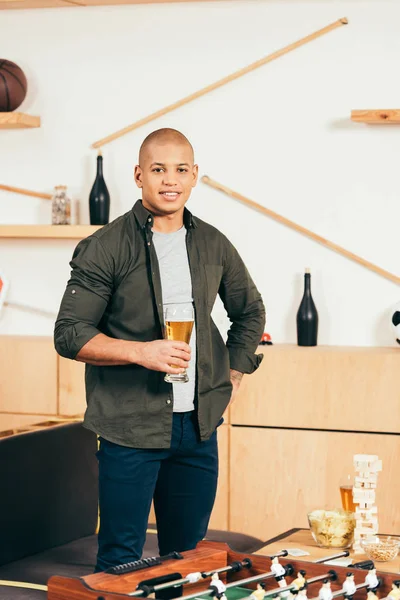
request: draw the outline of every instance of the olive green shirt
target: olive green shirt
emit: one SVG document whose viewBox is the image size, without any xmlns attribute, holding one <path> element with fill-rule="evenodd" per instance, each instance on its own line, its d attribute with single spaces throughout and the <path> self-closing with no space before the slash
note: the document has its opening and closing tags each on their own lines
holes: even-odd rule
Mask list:
<svg viewBox="0 0 400 600">
<path fill-rule="evenodd" d="M 142 342 L 163 338 L 163 303 L 160 276 L 156 254 L 152 241 L 153 217 L 138 200 L 132 210 L 100 229 L 77 245 L 70 263 L 72 270 L 61 304 L 55 326 L 54 339 L 57 353 L 73 360 L 85 344 L 100 332 L 112 338 Z M 211 436 L 231 397 L 230 368 L 249 375 L 259 366 L 263 356 L 255 353 L 264 330 L 265 312 L 261 297 L 237 251 L 223 234 L 185 209 L 184 222 L 187 231 L 186 242 L 191 274 L 197 333 L 196 396 L 195 400 L 201 440 L 206 440 Z M 84 425 L 109 441 L 136 448 L 168 448 L 170 444 L 173 411 L 172 384 L 164 381 L 164 373 L 147 369 L 137 364 L 121 366 L 95 366 L 86 364 L 85 378 L 87 402 Z M 226 345 L 210 316 L 217 294 L 221 298 L 231 322 Z"/>
</svg>

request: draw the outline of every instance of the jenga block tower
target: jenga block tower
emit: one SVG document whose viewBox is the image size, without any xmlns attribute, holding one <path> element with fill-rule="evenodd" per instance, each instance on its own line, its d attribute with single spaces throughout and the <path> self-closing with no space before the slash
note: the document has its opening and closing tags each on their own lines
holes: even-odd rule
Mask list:
<svg viewBox="0 0 400 600">
<path fill-rule="evenodd" d="M 375 455 L 355 455 L 353 460 L 356 473 L 353 488 L 353 501 L 356 506 L 355 517 L 356 521 L 356 525 L 354 533 L 354 540 L 353 549 L 356 554 L 363 553 L 361 542 L 364 539 L 369 539 L 373 538 L 377 535 L 379 528 L 377 513 L 377 508 L 375 505 L 375 501 L 378 472 L 382 470 L 382 461 Z"/>
</svg>

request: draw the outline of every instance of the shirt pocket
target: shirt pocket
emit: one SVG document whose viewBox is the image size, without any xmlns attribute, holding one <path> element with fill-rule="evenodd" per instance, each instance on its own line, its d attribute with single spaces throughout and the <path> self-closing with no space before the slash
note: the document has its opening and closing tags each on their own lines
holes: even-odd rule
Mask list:
<svg viewBox="0 0 400 600">
<path fill-rule="evenodd" d="M 215 302 L 217 296 L 221 281 L 223 272 L 223 265 L 207 264 L 205 266 L 206 288 L 206 292 L 207 306 L 212 308 Z"/>
</svg>

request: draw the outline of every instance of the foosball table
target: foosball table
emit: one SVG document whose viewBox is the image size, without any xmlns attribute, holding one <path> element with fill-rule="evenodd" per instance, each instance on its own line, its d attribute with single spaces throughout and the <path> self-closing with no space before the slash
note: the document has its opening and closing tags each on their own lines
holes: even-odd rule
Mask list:
<svg viewBox="0 0 400 600">
<path fill-rule="evenodd" d="M 343 551 L 313 562 L 289 559 L 287 550 L 281 550 L 273 555 L 245 554 L 233 551 L 224 543 L 204 541 L 198 544 L 196 549 L 180 553 L 175 552 L 167 556 L 144 559 L 78 578 L 54 576 L 48 580 L 48 600 L 122 600 L 130 598 L 158 598 L 165 600 L 176 598 L 183 600 L 245 600 L 267 600 L 272 597 L 287 600 L 332 600 L 339 597 L 348 600 L 375 600 L 379 599 L 400 600 L 400 574 L 378 571 L 370 560 L 348 567 L 324 564 L 349 553 Z"/>
</svg>

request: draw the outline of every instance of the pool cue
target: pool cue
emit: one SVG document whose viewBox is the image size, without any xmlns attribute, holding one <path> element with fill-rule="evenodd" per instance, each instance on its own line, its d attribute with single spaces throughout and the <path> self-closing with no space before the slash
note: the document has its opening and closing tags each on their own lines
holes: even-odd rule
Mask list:
<svg viewBox="0 0 400 600">
<path fill-rule="evenodd" d="M 17 303 L 5 301 L 2 306 L 8 306 L 8 307 L 31 313 L 36 314 L 43 317 L 49 318 L 54 320 L 57 316 L 57 313 L 55 313 L 41 309 L 24 305 Z"/>
<path fill-rule="evenodd" d="M 337 591 L 332 593 L 332 597 L 335 598 L 342 596 L 345 593 L 343 589 Z M 359 584 L 355 586 L 356 588 L 356 592 L 361 589 L 367 588 L 368 586 L 368 584 L 364 583 L 363 584 Z M 310 599 L 311 600 L 319 600 L 319 597 L 314 597 L 316 598 Z"/>
<path fill-rule="evenodd" d="M 35 197 L 43 199 L 49 200 L 53 199 L 51 194 L 37 192 L 12 186 L 8 186 L 6 185 L 0 184 L 0 190 L 2 190 L 28 196 Z"/>
<path fill-rule="evenodd" d="M 112 134 L 93 143 L 91 147 L 96 148 L 103 146 L 151 121 L 164 115 L 234 80 L 260 67 L 317 38 L 339 27 L 348 23 L 348 18 L 342 18 L 323 28 L 262 58 L 241 69 L 193 93 L 174 103 L 167 106 Z"/>
<path fill-rule="evenodd" d="M 195 572 L 190 574 L 183 578 L 157 585 L 151 586 L 151 593 L 156 592 L 170 588 L 179 587 L 184 584 L 190 583 L 188 584 L 196 583 L 201 580 L 210 577 L 215 573 L 219 573 L 238 572 L 244 568 L 251 568 L 252 564 L 251 559 L 246 558 L 241 561 L 234 561 L 231 565 L 210 571 L 204 572 Z M 148 595 L 148 590 L 144 589 L 138 589 L 126 595 L 130 597 L 140 597 Z"/>
<path fill-rule="evenodd" d="M 320 564 L 325 562 L 328 561 L 343 557 L 348 557 L 350 553 L 347 551 L 343 551 L 343 552 L 323 558 L 313 561 L 311 562 L 314 564 Z"/>
<path fill-rule="evenodd" d="M 263 206 L 235 191 L 213 180 L 207 176 L 203 176 L 201 179 L 202 182 L 234 198 L 272 218 L 276 221 L 291 228 L 300 233 L 310 238 L 316 242 L 336 252 L 374 272 L 386 278 L 399 285 L 400 283 L 400 277 L 387 271 L 332 242 L 296 223 Z"/>
<path fill-rule="evenodd" d="M 226 589 L 241 585 L 248 583 L 255 582 L 275 577 L 275 574 L 271 572 L 268 572 L 257 575 L 230 583 L 226 584 Z M 188 600 L 202 596 L 206 594 L 207 590 L 206 591 L 193 594 L 181 597 L 180 600 Z M 291 585 L 281 588 L 274 589 L 271 593 L 272 594 L 266 593 L 266 595 L 271 595 L 292 589 L 295 586 Z M 293 571 L 293 566 L 289 564 L 284 567 L 292 572 L 286 572 L 286 575 L 290 575 Z M 330 574 L 325 574 L 319 578 L 314 578 L 316 582 L 321 579 L 325 579 L 330 577 Z M 210 597 L 209 593 L 206 597 Z"/>
</svg>

